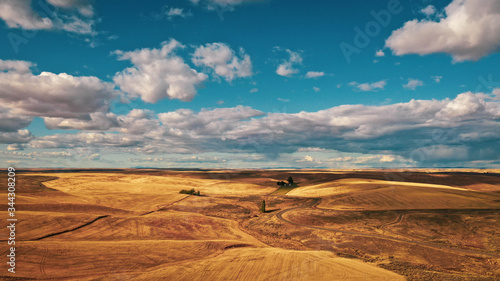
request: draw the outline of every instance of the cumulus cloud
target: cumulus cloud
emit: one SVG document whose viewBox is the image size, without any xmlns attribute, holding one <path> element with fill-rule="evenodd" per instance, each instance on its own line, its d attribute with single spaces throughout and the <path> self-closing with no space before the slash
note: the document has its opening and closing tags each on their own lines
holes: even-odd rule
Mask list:
<svg viewBox="0 0 500 281">
<path fill-rule="evenodd" d="M 371 83 L 359 83 L 355 81 L 349 83 L 349 85 L 355 87 L 361 91 L 370 91 L 383 90 L 387 84 L 387 82 L 386 80 L 383 80 L 379 81 Z"/>
<path fill-rule="evenodd" d="M 33 118 L 16 114 L 12 114 L 9 109 L 0 106 L 0 132 L 14 132 L 18 130 L 26 127 L 32 122 Z"/>
<path fill-rule="evenodd" d="M 31 63 L 22 61 L 8 61 L 0 60 L 0 101 L 3 106 L 7 106 L 13 114 L 29 116 L 50 117 L 81 118 L 88 118 L 89 114 L 97 111 L 104 112 L 108 110 L 110 100 L 114 98 L 117 94 L 112 84 L 104 82 L 97 77 L 87 76 L 74 76 L 64 73 L 57 74 L 49 72 L 42 72 L 38 75 L 35 75 L 30 71 Z"/>
<path fill-rule="evenodd" d="M 133 147 L 142 144 L 143 140 L 141 137 L 136 137 L 125 135 L 121 135 L 110 133 L 97 132 L 93 133 L 85 132 L 74 134 L 56 134 L 47 136 L 39 137 L 30 142 L 29 145 L 32 148 L 67 148 L 90 147 Z"/>
<path fill-rule="evenodd" d="M 32 134 L 26 129 L 22 129 L 15 132 L 0 132 L 0 143 L 7 144 L 12 144 L 27 143 L 32 140 L 34 138 Z"/>
<path fill-rule="evenodd" d="M 118 117 L 120 129 L 119 130 L 124 133 L 136 135 L 147 134 L 145 133 L 153 131 L 158 129 L 159 124 L 158 120 L 154 119 L 154 112 L 149 110 L 137 109 L 132 109 L 127 115 Z"/>
<path fill-rule="evenodd" d="M 119 60 L 130 60 L 134 66 L 126 69 L 118 73 L 114 76 L 114 81 L 125 92 L 129 94 L 133 97 L 140 97 L 144 102 L 154 103 L 164 98 L 177 99 L 184 101 L 189 101 L 193 99 L 197 92 L 197 88 L 207 79 L 207 75 L 203 73 L 199 73 L 186 64 L 183 59 L 175 54 L 175 49 L 184 48 L 184 46 L 176 40 L 172 39 L 162 43 L 161 49 L 150 49 L 146 48 L 133 51 L 125 52 L 119 50 L 114 52 L 118 57 Z"/>
<path fill-rule="evenodd" d="M 136 109 L 123 116 L 116 116 L 118 127 L 111 129 L 116 133 L 102 132 L 89 132 L 74 134 L 61 134 L 39 137 L 33 140 L 28 131 L 24 131 L 25 140 L 33 148 L 104 148 L 125 153 L 145 154 L 174 153 L 200 153 L 207 152 L 230 153 L 258 153 L 274 159 L 280 154 L 305 153 L 313 159 L 315 164 L 331 163 L 312 153 L 334 150 L 344 153 L 355 153 L 361 155 L 350 159 L 351 164 L 366 165 L 376 163 L 416 164 L 421 163 L 449 163 L 459 161 L 469 161 L 498 159 L 500 155 L 497 148 L 500 143 L 500 102 L 491 94 L 466 92 L 453 99 L 437 100 L 412 100 L 408 102 L 381 106 L 343 105 L 315 112 L 283 113 L 264 113 L 251 107 L 241 106 L 229 108 L 204 109 L 198 112 L 186 109 L 156 114 L 150 111 Z M 17 133 L 11 133 L 9 143 L 16 143 Z"/>
<path fill-rule="evenodd" d="M 18 73 L 23 74 L 31 72 L 31 68 L 34 66 L 31 62 L 14 60 L 0 60 L 0 71 L 10 71 Z"/>
<path fill-rule="evenodd" d="M 179 135 L 189 135 L 194 136 L 193 134 L 200 137 L 207 136 L 214 136 L 218 138 L 225 138 L 224 133 L 233 129 L 237 126 L 239 121 L 246 120 L 250 118 L 264 115 L 264 113 L 247 106 L 239 106 L 232 108 L 219 108 L 211 110 L 204 109 L 197 113 L 187 109 L 182 109 L 171 112 L 158 114 L 159 119 L 163 125 L 165 127 Z"/>
<path fill-rule="evenodd" d="M 306 73 L 306 78 L 317 78 L 322 77 L 326 74 L 323 72 L 314 71 L 310 71 Z"/>
<path fill-rule="evenodd" d="M 84 119 L 68 118 L 49 117 L 45 117 L 44 120 L 45 126 L 49 129 L 91 130 L 107 130 L 114 127 L 118 127 L 119 125 L 117 117 L 114 113 L 94 112 L 89 115 L 89 118 Z"/>
<path fill-rule="evenodd" d="M 303 59 L 301 55 L 297 52 L 292 51 L 288 49 L 284 50 L 289 54 L 289 58 L 281 63 L 278 67 L 276 71 L 277 74 L 281 76 L 289 77 L 299 72 L 299 70 L 294 66 L 302 64 Z M 279 48 L 277 48 L 277 50 L 282 50 Z"/>
<path fill-rule="evenodd" d="M 199 46 L 192 55 L 192 61 L 197 66 L 207 67 L 213 70 L 216 75 L 223 77 L 226 81 L 230 82 L 237 77 L 248 77 L 252 76 L 252 65 L 250 56 L 246 54 L 241 47 L 240 52 L 240 59 L 229 46 L 223 43 L 211 43 L 203 46 Z"/>
<path fill-rule="evenodd" d="M 473 139 L 470 134 L 466 139 L 464 133 L 479 132 L 484 131 L 489 132 L 496 131 L 499 126 L 497 120 L 500 115 L 498 102 L 484 101 L 492 98 L 479 94 L 465 93 L 452 100 L 413 100 L 407 103 L 381 106 L 346 105 L 316 112 L 303 112 L 295 114 L 271 114 L 259 119 L 253 119 L 229 134 L 236 139 L 245 139 L 258 132 L 271 132 L 273 143 L 272 148 L 268 146 L 269 150 L 289 153 L 291 148 L 314 147 L 319 144 L 319 148 L 334 149 L 346 152 L 371 153 L 378 151 L 390 151 L 392 155 L 396 154 L 409 158 L 413 157 L 417 154 L 424 154 L 424 157 L 418 157 L 416 161 L 430 161 L 430 156 L 437 145 L 456 146 L 457 142 L 471 142 L 469 149 L 483 150 L 481 155 L 488 155 L 484 152 L 498 143 L 498 135 L 480 134 Z M 479 142 L 483 141 L 492 142 L 482 146 L 472 142 Z M 490 157 L 498 157 L 499 153 L 494 152 Z M 474 158 L 479 158 L 483 156 L 470 154 Z M 384 161 L 391 160 L 386 157 Z M 263 149 L 268 145 L 262 145 Z M 249 132 L 250 127 L 253 133 Z"/>
<path fill-rule="evenodd" d="M 17 143 L 13 144 L 7 146 L 7 151 L 19 151 L 24 150 L 24 145 Z"/>
<path fill-rule="evenodd" d="M 31 0 L 5 0 L 0 2 L 0 18 L 4 20 L 8 27 L 13 28 L 21 28 L 30 30 L 45 29 L 49 29 L 53 28 L 53 24 L 52 20 L 48 17 L 42 17 L 35 12 L 31 7 Z"/>
<path fill-rule="evenodd" d="M 381 57 L 385 56 L 385 54 L 383 50 L 379 50 L 375 53 L 376 57 Z"/>
<path fill-rule="evenodd" d="M 500 46 L 500 2 L 496 0 L 453 0 L 445 9 L 445 16 L 434 21 L 426 19 L 420 20 L 414 20 L 406 22 L 403 27 L 394 31 L 386 41 L 386 46 L 392 49 L 393 53 L 397 55 L 415 54 L 424 55 L 435 53 L 445 53 L 450 54 L 455 62 L 460 62 L 468 60 L 477 60 L 492 53 L 497 52 Z"/>
<path fill-rule="evenodd" d="M 153 111 L 140 109 L 134 109 L 125 115 L 117 115 L 110 112 L 106 113 L 98 112 L 90 114 L 90 118 L 85 120 L 78 119 L 58 118 L 44 118 L 45 126 L 49 129 L 68 129 L 72 130 L 101 131 L 114 131 L 134 135 L 142 135 L 158 129 L 159 125 L 159 120 L 155 119 Z"/>
<path fill-rule="evenodd" d="M 88 35 L 95 35 L 93 28 L 96 21 L 92 18 L 94 15 L 94 11 L 92 6 L 88 0 L 46 0 L 51 5 L 48 5 L 44 2 L 40 1 L 36 3 L 43 10 L 49 13 L 38 14 L 32 7 L 32 0 L 4 0 L 0 2 L 0 18 L 4 20 L 8 27 L 13 28 L 20 28 L 30 30 L 63 30 L 72 33 Z"/>
<path fill-rule="evenodd" d="M 458 95 L 455 99 L 446 104 L 435 116 L 439 118 L 452 119 L 461 119 L 480 118 L 484 118 L 486 114 L 491 115 L 489 114 L 497 115 L 498 113 L 493 109 L 489 112 L 486 111 L 487 104 L 482 95 L 478 95 L 471 92 L 467 92 Z"/>
<path fill-rule="evenodd" d="M 409 78 L 407 83 L 403 85 L 404 88 L 412 90 L 416 90 L 416 88 L 424 85 L 424 84 L 421 80 L 417 79 Z"/>
<path fill-rule="evenodd" d="M 429 5 L 424 8 L 419 11 L 427 16 L 430 16 L 435 14 L 437 12 L 436 8 L 432 5 Z"/>
</svg>

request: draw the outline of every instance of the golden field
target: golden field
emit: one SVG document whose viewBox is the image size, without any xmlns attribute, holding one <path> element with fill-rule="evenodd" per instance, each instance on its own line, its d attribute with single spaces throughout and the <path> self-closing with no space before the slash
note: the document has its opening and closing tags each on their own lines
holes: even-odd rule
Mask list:
<svg viewBox="0 0 500 281">
<path fill-rule="evenodd" d="M 496 280 L 500 279 L 500 174 L 493 170 L 381 170 L 353 171 L 323 170 L 238 170 L 214 171 L 141 170 L 106 170 L 56 171 L 30 170 L 17 173 L 16 207 L 18 220 L 16 231 L 16 275 L 9 273 L 5 263 L 0 279 L 16 277 L 22 280 Z M 277 188 L 276 181 L 286 180 L 290 175 L 295 179 L 297 186 Z M 192 188 L 201 192 L 199 196 L 178 193 Z M 267 210 L 264 214 L 259 210 L 262 200 L 266 200 Z M 7 243 L 3 239 L 2 256 L 8 255 Z M 8 236 L 7 230 L 3 227 L 2 237 Z M 7 182 L 5 172 L 0 179 Z M 6 199 L 1 208 L 8 208 Z"/>
</svg>

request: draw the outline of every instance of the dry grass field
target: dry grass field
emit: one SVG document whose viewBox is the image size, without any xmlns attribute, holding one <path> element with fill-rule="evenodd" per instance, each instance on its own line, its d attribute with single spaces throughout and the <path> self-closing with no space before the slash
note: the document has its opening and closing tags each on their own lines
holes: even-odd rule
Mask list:
<svg viewBox="0 0 500 281">
<path fill-rule="evenodd" d="M 394 170 L 377 171 L 283 170 L 237 170 L 219 171 L 139 170 L 108 170 L 56 171 L 31 170 L 17 173 L 16 205 L 18 221 L 16 231 L 16 275 L 9 273 L 5 261 L 0 278 L 18 280 L 500 280 L 500 171 L 468 170 L 422 170 L 416 171 Z M 277 189 L 276 181 L 286 180 L 291 175 L 298 186 Z M 200 196 L 180 194 L 180 189 L 200 191 Z M 2 239 L 1 255 L 8 255 L 7 241 Z M 259 210 L 262 200 L 266 201 L 267 211 L 263 213 Z M 3 226 L 1 236 L 7 238 L 7 230 Z M 4 210 L 8 208 L 6 199 L 1 205 Z M 2 173 L 0 181 L 6 182 L 6 174 Z"/>
</svg>

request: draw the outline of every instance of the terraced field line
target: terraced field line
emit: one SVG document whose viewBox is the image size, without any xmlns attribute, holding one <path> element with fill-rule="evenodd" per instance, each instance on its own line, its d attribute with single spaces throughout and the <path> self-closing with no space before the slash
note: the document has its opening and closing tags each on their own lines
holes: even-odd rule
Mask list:
<svg viewBox="0 0 500 281">
<path fill-rule="evenodd" d="M 300 209 L 312 208 L 320 203 L 321 199 L 317 199 L 308 206 L 304 206 L 291 208 L 280 211 L 275 216 L 280 220 L 294 225 L 327 231 L 343 233 L 357 236 L 380 239 L 411 244 L 443 250 L 445 250 L 462 253 L 462 254 L 477 255 L 488 256 L 496 258 L 500 258 L 500 254 L 489 253 L 473 250 L 458 248 L 450 247 L 432 243 L 424 242 L 413 240 L 409 240 L 375 234 L 371 234 L 345 230 L 328 228 L 298 223 L 285 219 L 283 216 L 285 213 L 293 210 Z"/>
<path fill-rule="evenodd" d="M 158 210 L 154 210 L 138 215 L 140 216 L 144 216 L 153 213 L 165 210 L 168 208 L 166 207 L 172 206 L 172 205 L 177 203 L 190 197 L 191 196 L 187 195 L 186 196 L 180 199 L 170 203 L 169 205 L 165 206 L 163 206 L 157 209 Z"/>
<path fill-rule="evenodd" d="M 37 238 L 36 238 L 31 241 L 36 241 L 51 237 L 59 235 L 66 233 L 72 232 L 92 224 L 99 220 L 103 219 L 109 216 L 110 215 L 104 215 L 96 218 L 91 221 L 88 222 L 73 228 L 66 230 L 50 234 Z"/>
</svg>

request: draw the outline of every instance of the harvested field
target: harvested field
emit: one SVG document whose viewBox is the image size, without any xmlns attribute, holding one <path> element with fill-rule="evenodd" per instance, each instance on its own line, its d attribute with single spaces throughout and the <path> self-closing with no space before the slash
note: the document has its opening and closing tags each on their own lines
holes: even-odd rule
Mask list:
<svg viewBox="0 0 500 281">
<path fill-rule="evenodd" d="M 500 239 L 500 176 L 496 174 L 451 171 L 413 172 L 387 171 L 267 170 L 227 171 L 130 170 L 98 171 L 67 171 L 61 173 L 37 171 L 20 173 L 16 207 L 18 216 L 17 277 L 40 280 L 51 279 L 82 280 L 388 280 L 462 280 L 492 280 L 500 278 Z M 275 183 L 289 177 L 293 177 L 298 186 L 279 188 Z M 180 194 L 181 189 L 200 191 L 200 196 Z M 266 200 L 266 213 L 259 211 L 262 200 Z M 2 248 L 0 254 L 7 255 L 7 248 Z"/>
</svg>

